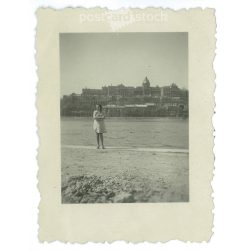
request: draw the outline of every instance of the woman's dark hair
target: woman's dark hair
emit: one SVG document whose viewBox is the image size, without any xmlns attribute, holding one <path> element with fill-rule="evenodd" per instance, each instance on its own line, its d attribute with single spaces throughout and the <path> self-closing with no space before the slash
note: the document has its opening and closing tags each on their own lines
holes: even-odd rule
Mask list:
<svg viewBox="0 0 250 250">
<path fill-rule="evenodd" d="M 102 105 L 101 104 L 97 104 L 97 105 L 100 109 L 101 113 L 102 111 Z"/>
</svg>

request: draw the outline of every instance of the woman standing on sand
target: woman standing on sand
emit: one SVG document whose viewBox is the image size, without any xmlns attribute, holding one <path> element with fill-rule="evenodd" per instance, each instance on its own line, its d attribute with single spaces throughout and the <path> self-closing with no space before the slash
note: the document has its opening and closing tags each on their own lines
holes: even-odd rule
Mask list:
<svg viewBox="0 0 250 250">
<path fill-rule="evenodd" d="M 93 128 L 96 133 L 97 143 L 97 149 L 101 148 L 100 147 L 99 140 L 100 137 L 101 141 L 102 149 L 106 148 L 104 146 L 103 133 L 105 133 L 107 132 L 105 127 L 105 123 L 104 121 L 105 117 L 103 113 L 102 112 L 102 105 L 98 104 L 97 106 L 96 104 L 96 109 L 93 114 L 94 124 L 93 123 Z"/>
</svg>

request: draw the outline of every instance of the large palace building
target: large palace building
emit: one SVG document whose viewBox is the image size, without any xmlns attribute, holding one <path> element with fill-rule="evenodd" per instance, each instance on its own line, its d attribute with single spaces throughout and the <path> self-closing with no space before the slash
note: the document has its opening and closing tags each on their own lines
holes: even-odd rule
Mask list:
<svg viewBox="0 0 250 250">
<path fill-rule="evenodd" d="M 164 116 L 171 116 L 183 113 L 188 114 L 188 90 L 179 88 L 175 83 L 162 87 L 156 86 L 152 87 L 148 78 L 146 76 L 141 86 L 131 87 L 121 84 L 114 86 L 111 85 L 102 87 L 102 89 L 95 89 L 83 88 L 81 94 L 72 93 L 71 95 L 65 95 L 61 100 L 61 115 L 69 115 L 90 116 L 96 104 L 101 104 L 109 116 L 151 116 L 155 115 Z"/>
<path fill-rule="evenodd" d="M 87 89 L 89 88 L 82 89 L 82 96 L 119 96 L 124 97 L 145 96 L 149 96 L 156 97 L 165 96 L 171 93 L 172 92 L 177 92 L 175 93 L 176 95 L 179 89 L 176 84 L 172 84 L 171 86 L 163 87 L 160 88 L 159 86 L 153 87 L 150 86 L 150 82 L 147 77 L 143 80 L 142 86 L 134 87 L 129 87 L 125 86 L 122 84 L 115 86 L 109 85 L 111 86 L 105 86 L 101 88 L 103 89 Z"/>
</svg>

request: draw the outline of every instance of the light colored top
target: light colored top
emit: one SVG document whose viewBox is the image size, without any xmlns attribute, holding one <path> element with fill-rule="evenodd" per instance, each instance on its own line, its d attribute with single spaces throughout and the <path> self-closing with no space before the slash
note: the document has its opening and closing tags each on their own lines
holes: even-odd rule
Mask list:
<svg viewBox="0 0 250 250">
<path fill-rule="evenodd" d="M 105 123 L 104 121 L 105 117 L 103 113 L 98 111 L 99 110 L 95 110 L 93 113 L 93 117 L 94 121 L 93 128 L 96 133 L 104 133 L 108 132 L 106 130 Z"/>
</svg>

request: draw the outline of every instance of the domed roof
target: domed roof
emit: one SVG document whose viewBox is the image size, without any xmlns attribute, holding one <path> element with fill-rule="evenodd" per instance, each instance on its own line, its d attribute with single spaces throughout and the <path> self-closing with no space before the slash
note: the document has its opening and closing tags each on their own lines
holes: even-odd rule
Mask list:
<svg viewBox="0 0 250 250">
<path fill-rule="evenodd" d="M 150 83 L 147 77 L 145 77 L 145 78 L 142 85 L 145 87 L 150 87 Z"/>
</svg>

